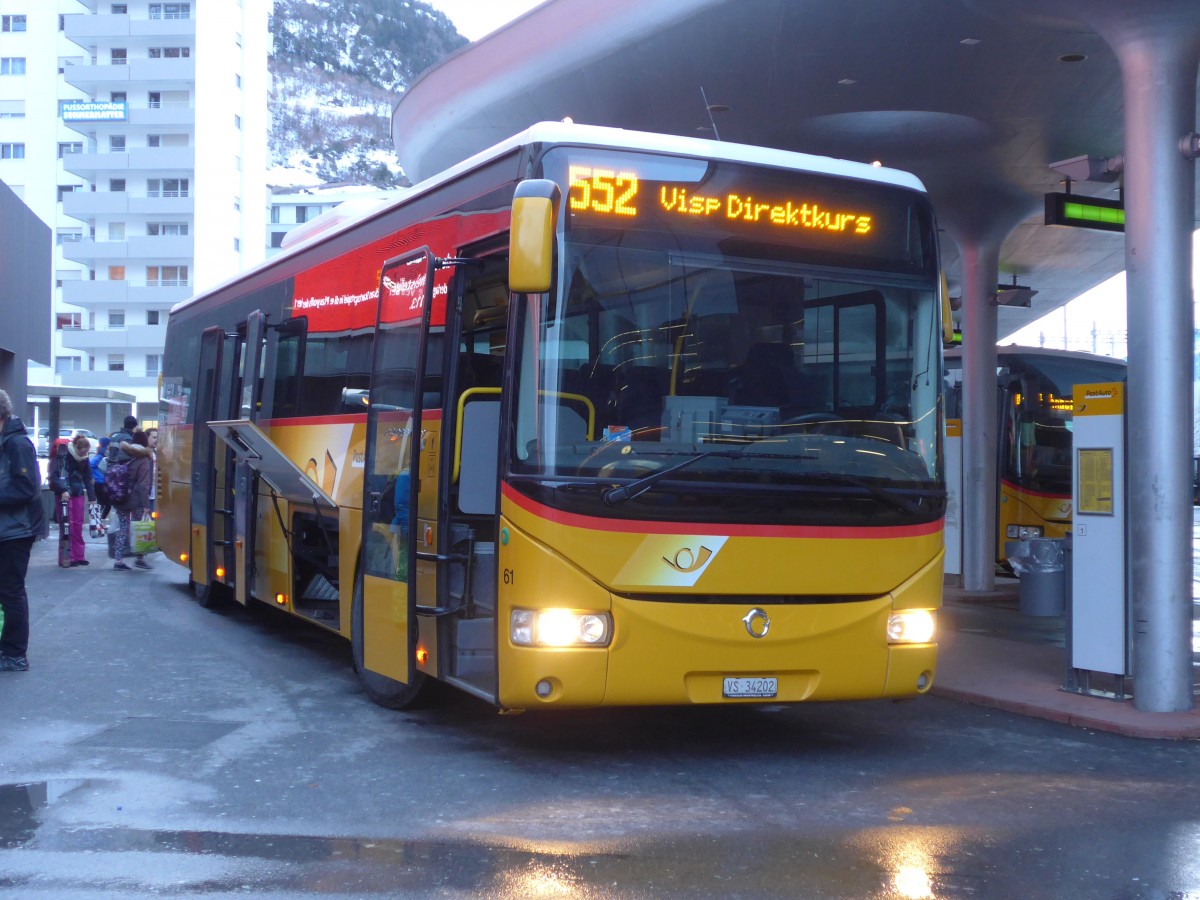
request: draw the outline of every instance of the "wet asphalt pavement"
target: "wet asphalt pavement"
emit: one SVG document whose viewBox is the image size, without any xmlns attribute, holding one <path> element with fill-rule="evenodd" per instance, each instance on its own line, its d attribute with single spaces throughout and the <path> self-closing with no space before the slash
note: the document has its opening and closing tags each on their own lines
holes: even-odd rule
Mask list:
<svg viewBox="0 0 1200 900">
<path fill-rule="evenodd" d="M 59 570 L 50 542 L 36 546 L 30 580 L 32 630 L 29 673 L 0 673 L 0 896 L 8 898 L 151 897 L 481 897 L 1146 898 L 1200 898 L 1200 745 L 1117 737 L 927 697 L 912 702 L 740 708 L 593 711 L 505 716 L 469 697 L 448 693 L 429 709 L 396 713 L 376 707 L 358 690 L 347 643 L 268 609 L 207 612 L 189 599 L 184 571 L 156 555 L 152 572 L 113 572 L 96 541 L 88 568 Z"/>
</svg>

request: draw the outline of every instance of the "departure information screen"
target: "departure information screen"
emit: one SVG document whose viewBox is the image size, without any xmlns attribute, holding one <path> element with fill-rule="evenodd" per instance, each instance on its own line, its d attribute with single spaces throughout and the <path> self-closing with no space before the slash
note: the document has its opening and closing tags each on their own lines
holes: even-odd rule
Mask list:
<svg viewBox="0 0 1200 900">
<path fill-rule="evenodd" d="M 755 257 L 778 256 L 820 264 L 927 274 L 934 261 L 932 217 L 924 196 L 910 190 L 843 177 L 726 162 L 582 148 L 558 148 L 545 155 L 545 172 L 564 186 L 563 209 L 568 237 L 581 240 L 615 230 L 633 233 L 669 233 L 688 248 Z"/>
</svg>

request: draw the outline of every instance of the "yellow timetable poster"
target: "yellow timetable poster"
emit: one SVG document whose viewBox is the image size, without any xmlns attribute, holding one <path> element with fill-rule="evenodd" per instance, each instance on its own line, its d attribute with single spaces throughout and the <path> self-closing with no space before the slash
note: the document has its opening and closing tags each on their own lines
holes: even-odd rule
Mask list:
<svg viewBox="0 0 1200 900">
<path fill-rule="evenodd" d="M 1113 472 L 1113 451 L 1109 449 L 1078 449 L 1078 466 L 1079 496 L 1077 513 L 1084 514 L 1112 515 L 1114 479 Z"/>
</svg>

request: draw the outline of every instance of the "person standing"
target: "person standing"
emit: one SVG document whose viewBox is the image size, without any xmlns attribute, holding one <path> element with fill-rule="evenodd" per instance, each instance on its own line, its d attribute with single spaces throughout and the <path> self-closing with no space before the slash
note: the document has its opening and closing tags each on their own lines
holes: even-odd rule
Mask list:
<svg viewBox="0 0 1200 900">
<path fill-rule="evenodd" d="M 156 509 L 157 467 L 157 449 L 159 434 L 158 428 L 154 427 L 146 430 L 148 446 L 151 451 L 152 470 L 151 471 L 151 483 L 149 497 L 148 509 L 152 514 Z"/>
<path fill-rule="evenodd" d="M 97 452 L 91 457 L 90 462 L 95 494 L 100 507 L 98 513 L 99 525 L 96 532 L 102 536 L 105 532 L 105 523 L 112 508 L 108 498 L 105 486 L 105 472 L 106 466 L 102 466 L 111 440 L 108 436 L 99 438 Z"/>
<path fill-rule="evenodd" d="M 40 474 L 34 445 L 22 421 L 14 415 L 9 395 L 0 389 L 0 607 L 4 616 L 3 627 L 0 631 L 0 671 L 27 671 L 29 667 L 27 656 L 29 632 L 28 599 L 25 584 L 32 544 L 42 533 L 45 524 L 40 495 Z"/>
<path fill-rule="evenodd" d="M 144 516 L 148 506 L 152 474 L 152 462 L 146 433 L 138 429 L 132 436 L 132 441 L 122 443 L 122 449 L 130 458 L 128 465 L 129 494 L 125 500 L 115 504 L 119 523 L 115 543 L 115 558 L 114 569 L 124 571 L 132 569 L 123 559 L 129 553 L 131 544 L 131 522 Z M 135 554 L 134 567 L 142 569 L 152 568 L 144 559 L 142 554 Z"/>
<path fill-rule="evenodd" d="M 68 501 L 68 515 L 70 539 L 70 565 L 74 567 L 90 565 L 85 555 L 85 546 L 83 531 L 88 518 L 88 503 L 95 501 L 95 494 L 90 459 L 90 441 L 85 435 L 77 435 L 68 445 L 65 467 Z"/>
</svg>

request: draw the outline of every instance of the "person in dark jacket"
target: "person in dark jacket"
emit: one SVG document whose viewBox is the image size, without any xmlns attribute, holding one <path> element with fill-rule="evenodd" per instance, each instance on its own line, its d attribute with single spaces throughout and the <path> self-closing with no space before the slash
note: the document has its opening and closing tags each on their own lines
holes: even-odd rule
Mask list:
<svg viewBox="0 0 1200 900">
<path fill-rule="evenodd" d="M 28 600 L 25 583 L 32 545 L 44 525 L 40 504 L 40 474 L 34 444 L 21 420 L 14 415 L 9 395 L 0 389 L 0 608 L 4 614 L 3 628 L 0 632 L 0 671 L 27 671 L 29 667 L 27 657 L 29 630 Z"/>
<path fill-rule="evenodd" d="M 90 441 L 85 435 L 78 435 L 68 444 L 65 466 L 68 500 L 68 514 L 70 541 L 70 563 L 72 567 L 89 565 L 85 555 L 85 545 L 83 533 L 88 517 L 88 504 L 96 499 L 89 456 L 90 450 Z"/>
<path fill-rule="evenodd" d="M 115 543 L 115 558 L 114 569 L 127 571 L 132 568 L 124 562 L 124 557 L 129 553 L 131 541 L 131 522 L 142 518 L 148 508 L 152 476 L 152 461 L 146 433 L 138 429 L 132 436 L 132 441 L 122 443 L 122 448 L 131 458 L 128 464 L 129 495 L 125 501 L 115 504 L 119 523 Z M 152 568 L 144 559 L 142 554 L 135 554 L 134 567 L 142 569 Z"/>
</svg>

